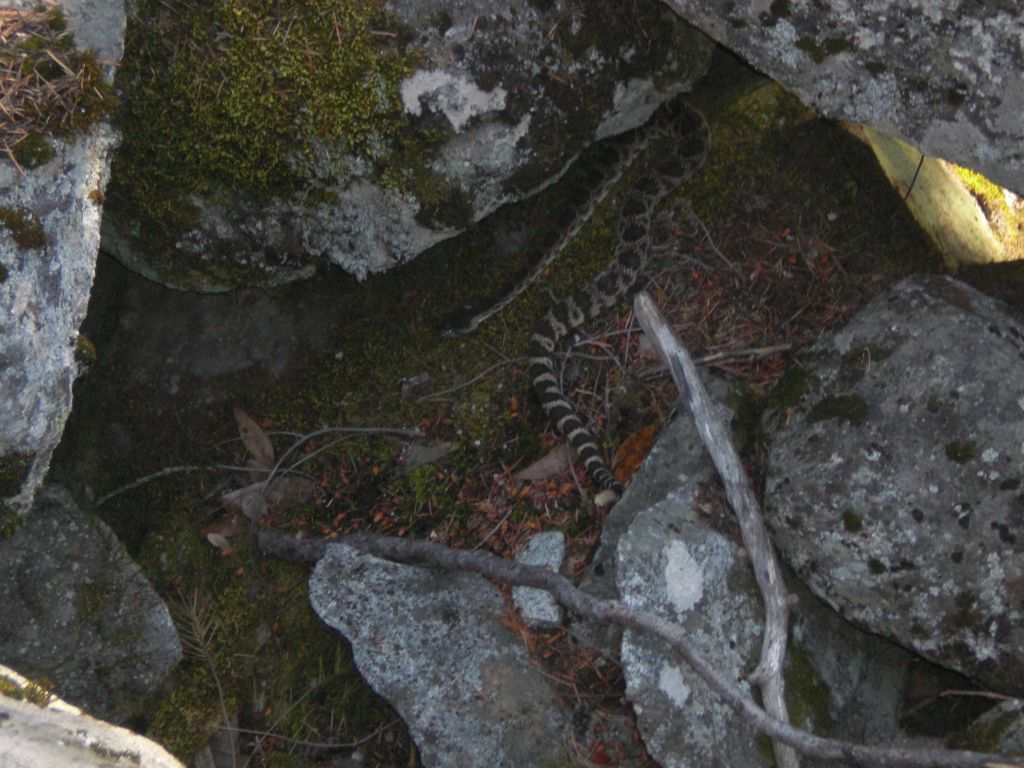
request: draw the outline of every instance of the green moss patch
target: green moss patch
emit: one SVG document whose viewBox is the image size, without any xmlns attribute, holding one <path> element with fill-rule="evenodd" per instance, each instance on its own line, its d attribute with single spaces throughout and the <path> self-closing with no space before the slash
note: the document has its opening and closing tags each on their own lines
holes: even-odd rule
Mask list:
<svg viewBox="0 0 1024 768">
<path fill-rule="evenodd" d="M 849 507 L 842 512 L 842 519 L 845 530 L 851 533 L 857 533 L 861 531 L 863 527 L 863 522 L 860 516 Z"/>
<path fill-rule="evenodd" d="M 0 207 L 0 222 L 10 233 L 15 243 L 20 247 L 26 249 L 43 247 L 47 242 L 47 236 L 39 220 L 31 211 L 21 208 Z"/>
<path fill-rule="evenodd" d="M 394 43 L 397 37 L 378 0 L 318 0 L 311 3 L 227 0 L 181 8 L 144 0 L 128 36 L 122 78 L 127 104 L 119 118 L 125 129 L 124 143 L 117 157 L 116 192 L 127 195 L 152 215 L 164 217 L 178 207 L 177 196 L 216 181 L 257 193 L 280 195 L 293 193 L 301 176 L 295 164 L 325 159 L 317 154 L 325 144 L 338 153 L 375 158 L 381 145 L 403 129 L 397 86 L 412 66 Z"/>
<path fill-rule="evenodd" d="M 54 697 L 47 687 L 33 681 L 29 681 L 23 687 L 3 677 L 0 677 L 0 696 L 5 696 L 12 699 L 28 702 L 42 708 L 47 707 Z"/>
<path fill-rule="evenodd" d="M 837 419 L 846 421 L 853 426 L 858 427 L 862 425 L 868 414 L 868 405 L 862 397 L 855 395 L 843 395 L 825 398 L 812 407 L 807 417 L 809 421 L 813 423 L 831 419 Z"/>
<path fill-rule="evenodd" d="M 30 454 L 15 453 L 0 458 L 0 499 L 13 496 L 19 492 L 30 470 L 34 456 Z"/>
<path fill-rule="evenodd" d="M 949 460 L 959 464 L 964 464 L 975 458 L 977 454 L 977 450 L 973 441 L 965 440 L 955 440 L 946 444 L 945 449 L 945 454 Z"/>
<path fill-rule="evenodd" d="M 993 232 L 1002 244 L 1004 250 L 1002 260 L 1007 261 L 1017 261 L 1024 258 L 1024 207 L 1018 199 L 1007 196 L 1004 189 L 974 170 L 950 164 L 950 167 L 970 194 L 976 200 Z"/>
<path fill-rule="evenodd" d="M 4 95 L 4 108 L 0 113 L 0 155 L 11 157 L 21 166 L 32 167 L 42 164 L 53 156 L 48 137 L 67 137 L 109 113 L 117 102 L 95 53 L 76 50 L 73 36 L 66 29 L 66 21 L 59 9 L 40 6 L 33 9 L 4 11 L 4 36 L 9 43 L 0 49 L 0 82 Z"/>
</svg>

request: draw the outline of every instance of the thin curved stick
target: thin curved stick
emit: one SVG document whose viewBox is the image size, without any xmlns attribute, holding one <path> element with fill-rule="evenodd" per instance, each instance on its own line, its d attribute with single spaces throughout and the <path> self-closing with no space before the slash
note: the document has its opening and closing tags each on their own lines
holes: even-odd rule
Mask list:
<svg viewBox="0 0 1024 768">
<path fill-rule="evenodd" d="M 940 749 L 865 745 L 814 735 L 773 717 L 760 707 L 727 675 L 717 670 L 700 649 L 690 641 L 683 627 L 646 611 L 629 606 L 620 601 L 599 599 L 577 588 L 565 577 L 543 567 L 526 565 L 482 551 L 455 550 L 441 544 L 368 534 L 352 534 L 333 541 L 322 539 L 305 539 L 264 531 L 259 534 L 259 548 L 267 555 L 295 562 L 316 562 L 324 555 L 329 545 L 343 544 L 383 559 L 398 562 L 433 566 L 449 570 L 474 572 L 511 585 L 539 588 L 548 591 L 567 609 L 583 617 L 612 623 L 656 635 L 670 644 L 691 667 L 727 705 L 751 721 L 756 729 L 810 757 L 882 768 L 1024 768 L 1024 761 L 1004 755 Z"/>
<path fill-rule="evenodd" d="M 765 606 L 765 625 L 760 660 L 749 680 L 760 687 L 766 711 L 779 721 L 788 722 L 783 673 L 787 644 L 790 597 L 756 498 L 725 426 L 718 417 L 691 358 L 646 292 L 639 292 L 633 302 L 638 321 L 668 366 L 679 392 L 679 400 L 692 414 L 700 436 L 722 480 L 728 501 L 738 520 L 744 545 L 750 559 Z M 777 762 L 784 768 L 793 768 L 800 763 L 792 749 L 777 742 L 773 744 Z"/>
</svg>

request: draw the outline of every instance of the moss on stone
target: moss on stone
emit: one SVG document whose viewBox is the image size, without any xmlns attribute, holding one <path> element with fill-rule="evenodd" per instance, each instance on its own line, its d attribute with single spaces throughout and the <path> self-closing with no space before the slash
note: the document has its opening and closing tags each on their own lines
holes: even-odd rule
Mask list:
<svg viewBox="0 0 1024 768">
<path fill-rule="evenodd" d="M 769 406 L 773 408 L 788 408 L 795 407 L 809 390 L 810 377 L 805 368 L 792 364 L 785 369 L 768 396 Z"/>
<path fill-rule="evenodd" d="M 97 359 L 97 351 L 95 346 L 89 337 L 85 334 L 80 332 L 76 335 L 74 355 L 77 362 L 86 369 L 95 364 Z"/>
<path fill-rule="evenodd" d="M 24 19 L 18 41 L 0 50 L 0 64 L 18 72 L 21 79 L 18 90 L 11 94 L 16 109 L 8 111 L 0 122 L 0 135 L 17 137 L 10 144 L 14 158 L 21 166 L 34 167 L 49 160 L 53 153 L 48 137 L 68 137 L 109 114 L 117 104 L 117 100 L 104 72 L 104 68 L 94 52 L 76 50 L 74 36 L 66 31 L 67 21 L 61 10 L 51 6 L 44 21 Z"/>
<path fill-rule="evenodd" d="M 1002 245 L 1001 259 L 1006 262 L 1017 263 L 1024 257 L 1024 208 L 1019 203 L 1011 204 L 1012 197 L 1008 197 L 1005 190 L 976 171 L 966 168 L 949 164 L 951 168 L 982 210 L 990 228 Z"/>
<path fill-rule="evenodd" d="M 27 136 L 16 145 L 13 150 L 14 157 L 18 164 L 25 168 L 33 168 L 46 163 L 53 157 L 53 149 L 51 143 L 39 133 L 32 133 Z"/>
<path fill-rule="evenodd" d="M 10 233 L 15 243 L 21 248 L 27 249 L 43 247 L 47 242 L 47 236 L 38 218 L 30 211 L 24 208 L 0 207 L 0 222 Z"/>
<path fill-rule="evenodd" d="M 855 51 L 855 46 L 849 40 L 839 37 L 830 37 L 820 42 L 810 37 L 800 37 L 796 43 L 796 47 L 804 52 L 816 63 L 820 64 L 830 57 L 846 52 Z"/>
<path fill-rule="evenodd" d="M 859 533 L 863 528 L 863 522 L 860 516 L 852 508 L 845 508 L 841 515 L 845 531 L 852 533 Z"/>
<path fill-rule="evenodd" d="M 949 749 L 967 749 L 982 752 L 994 753 L 1006 750 L 1004 739 L 1007 734 L 1019 729 L 1021 714 L 1020 708 L 1008 708 L 994 716 L 990 714 L 979 719 L 963 730 L 949 739 L 948 745 Z"/>
<path fill-rule="evenodd" d="M 31 680 L 22 686 L 0 675 L 0 696 L 30 703 L 41 708 L 48 706 L 54 697 L 48 686 Z"/>
<path fill-rule="evenodd" d="M 180 193 L 206 187 L 211 179 L 258 194 L 289 195 L 304 177 L 299 165 L 314 162 L 324 144 L 339 153 L 375 158 L 381 145 L 402 131 L 404 123 L 399 106 L 398 83 L 410 72 L 413 60 L 388 43 L 393 37 L 379 0 L 317 0 L 311 3 L 234 0 L 220 0 L 204 6 L 189 6 L 189 13 L 171 13 L 155 0 L 143 0 L 128 38 L 122 76 L 127 98 L 120 120 L 126 133 L 118 158 L 120 194 L 133 194 L 147 214 L 180 222 Z"/>
<path fill-rule="evenodd" d="M 31 468 L 34 457 L 32 454 L 20 453 L 15 453 L 0 457 L 0 499 L 16 495 L 20 490 Z"/>
<path fill-rule="evenodd" d="M 74 599 L 75 615 L 79 630 L 87 624 L 94 621 L 107 603 L 109 596 L 109 585 L 99 582 L 86 582 L 76 585 Z"/>
<path fill-rule="evenodd" d="M 950 460 L 958 464 L 965 464 L 975 458 L 977 454 L 976 446 L 974 442 L 969 440 L 953 440 L 946 444 L 944 449 L 946 457 Z"/>
<path fill-rule="evenodd" d="M 20 523 L 20 518 L 16 512 L 12 509 L 6 503 L 0 502 L 0 541 L 10 538 L 16 533 Z"/>
<path fill-rule="evenodd" d="M 823 399 L 814 405 L 809 412 L 807 417 L 808 421 L 814 423 L 830 419 L 836 419 L 847 422 L 853 426 L 858 427 L 862 425 L 868 414 L 868 406 L 865 400 L 857 395 L 841 395 Z"/>
<path fill-rule="evenodd" d="M 830 713 L 830 698 L 828 686 L 813 665 L 807 652 L 797 644 L 791 644 L 786 660 L 785 675 L 787 708 L 794 724 L 818 734 L 830 734 L 834 725 Z"/>
<path fill-rule="evenodd" d="M 773 27 L 782 19 L 790 16 L 792 10 L 789 0 L 772 0 L 769 10 L 760 14 L 759 19 L 764 26 Z"/>
<path fill-rule="evenodd" d="M 976 171 L 964 167 L 954 166 L 955 172 L 965 186 L 986 208 L 995 207 L 1005 212 L 1009 210 L 1005 199 L 1002 188 Z"/>
</svg>

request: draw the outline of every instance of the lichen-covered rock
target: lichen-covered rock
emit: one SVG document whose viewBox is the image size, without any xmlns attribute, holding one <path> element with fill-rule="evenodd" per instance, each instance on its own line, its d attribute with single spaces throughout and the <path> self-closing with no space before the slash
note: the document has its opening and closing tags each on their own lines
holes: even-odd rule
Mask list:
<svg viewBox="0 0 1024 768">
<path fill-rule="evenodd" d="M 958 0 L 882 0 L 831 3 L 785 2 L 736 3 L 729 0 L 666 0 L 676 12 L 829 117 L 870 125 L 918 147 L 921 151 L 975 169 L 1005 187 L 1024 194 L 1024 158 L 1019 149 L 1024 140 L 1024 67 L 1024 17 L 1013 2 L 969 3 Z"/>
<path fill-rule="evenodd" d="M 1024 490 L 1024 402 L 1018 382 L 1024 381 L 1024 325 L 999 303 L 948 277 L 910 278 L 875 299 L 839 331 L 822 338 L 802 356 L 805 390 L 800 404 L 765 420 L 769 440 L 765 501 L 775 543 L 808 585 L 851 621 L 995 689 L 1016 695 L 1024 693 Z"/>
<path fill-rule="evenodd" d="M 628 531 L 638 513 L 671 499 L 688 520 L 696 511 L 695 496 L 701 483 L 712 482 L 714 475 L 702 443 L 691 420 L 685 417 L 676 419 L 663 430 L 621 500 L 613 506 L 602 525 L 600 544 L 582 578 L 580 587 L 597 598 L 617 600 L 620 594 L 617 582 L 619 540 Z M 610 655 L 618 653 L 622 632 L 618 625 L 599 624 L 586 620 L 577 620 L 572 627 L 577 639 Z M 713 402 L 718 403 L 720 419 L 732 420 L 733 411 L 723 403 L 728 402 L 731 386 L 721 377 L 704 376 L 702 380 Z M 680 498 L 680 492 L 688 494 Z"/>
<path fill-rule="evenodd" d="M 20 513 L 28 509 L 45 474 L 71 407 L 72 385 L 79 372 L 79 360 L 85 348 L 78 340 L 78 328 L 84 318 L 92 284 L 99 241 L 100 204 L 108 175 L 108 157 L 117 137 L 108 123 L 100 120 L 65 138 L 31 136 L 38 151 L 19 170 L 4 153 L 0 153 L 0 415 L 0 507 L 6 502 Z M 93 12 L 95 3 L 85 0 L 66 0 L 63 6 L 79 44 L 91 46 L 101 60 L 113 62 L 119 60 L 125 25 L 120 3 L 102 2 L 102 11 Z M 38 4 L 23 0 L 5 5 L 28 11 Z"/>
<path fill-rule="evenodd" d="M 52 485 L 39 490 L 35 506 L 0 543 L 0 661 L 31 678 L 48 680 L 60 696 L 96 716 L 120 722 L 135 713 L 143 701 L 162 682 L 181 658 L 180 642 L 167 608 L 113 534 L 101 521 L 80 511 L 64 489 Z"/>
<path fill-rule="evenodd" d="M 545 590 L 515 586 L 512 591 L 513 599 L 528 627 L 536 629 L 549 629 L 561 627 L 564 618 L 564 611 L 551 594 Z M 560 531 L 545 531 L 532 536 L 523 551 L 517 556 L 516 561 L 522 564 L 545 567 L 558 573 L 565 555 L 565 535 Z"/>
<path fill-rule="evenodd" d="M 763 617 L 752 572 L 741 548 L 713 529 L 693 519 L 695 508 L 679 504 L 680 498 L 671 498 L 639 514 L 619 544 L 618 582 L 623 601 L 633 607 L 646 609 L 682 624 L 689 639 L 710 657 L 717 669 L 753 695 L 745 677 L 757 661 Z M 718 762 L 737 768 L 750 768 L 770 765 L 758 748 L 757 733 L 752 724 L 726 704 L 663 642 L 632 630 L 624 631 L 620 656 L 627 684 L 627 695 L 637 713 L 638 725 L 650 753 L 662 764 L 682 768 L 697 768 Z"/>
<path fill-rule="evenodd" d="M 745 688 L 760 651 L 764 617 L 762 602 L 748 558 L 735 538 L 737 529 L 721 499 L 717 477 L 689 415 L 680 416 L 666 429 L 620 503 L 635 508 L 617 545 L 616 579 L 623 601 L 678 622 L 716 668 Z M 819 733 L 877 744 L 895 739 L 910 653 L 857 631 L 792 579 L 790 585 L 799 598 L 792 615 L 792 636 L 785 673 L 792 722 Z M 680 768 L 720 764 L 763 767 L 772 764 L 748 721 L 723 703 L 665 643 L 629 629 L 622 636 L 621 659 L 627 683 L 627 695 L 636 710 L 638 725 L 648 749 L 660 764 Z M 721 382 L 711 388 L 723 392 Z"/>
<path fill-rule="evenodd" d="M 133 732 L 90 717 L 77 708 L 46 692 L 14 671 L 0 665 L 0 761 L 5 768 L 38 768 L 42 766 L 89 768 L 115 768 L 128 765 L 138 768 L 184 768 L 182 764 L 159 745 Z"/>
<path fill-rule="evenodd" d="M 357 666 L 369 684 L 392 705 L 407 724 L 425 766 L 451 768 L 467 766 L 519 767 L 562 764 L 569 752 L 572 731 L 569 716 L 541 673 L 532 666 L 520 639 L 500 621 L 506 609 L 499 590 L 480 575 L 401 565 L 372 557 L 337 543 L 320 559 L 309 583 L 311 605 L 322 620 L 349 639 Z"/>
<path fill-rule="evenodd" d="M 1024 757 L 1024 701 L 1018 700 L 1002 701 L 974 721 L 965 731 L 954 738 L 952 746 L 979 751 L 996 752 L 1008 755 Z"/>
<path fill-rule="evenodd" d="M 154 0 L 141 0 L 135 6 L 133 42 L 119 76 L 125 97 L 124 141 L 117 157 L 104 226 L 104 247 L 136 271 L 173 286 L 214 292 L 242 284 L 269 285 L 309 274 L 320 263 L 335 263 L 360 278 L 402 263 L 510 201 L 521 199 L 551 183 L 587 143 L 641 124 L 660 102 L 684 89 L 706 70 L 711 43 L 657 3 L 626 6 L 607 0 L 587 4 L 478 1 L 456 4 L 434 0 L 395 3 L 328 0 L 276 3 L 223 0 L 182 13 Z"/>
</svg>

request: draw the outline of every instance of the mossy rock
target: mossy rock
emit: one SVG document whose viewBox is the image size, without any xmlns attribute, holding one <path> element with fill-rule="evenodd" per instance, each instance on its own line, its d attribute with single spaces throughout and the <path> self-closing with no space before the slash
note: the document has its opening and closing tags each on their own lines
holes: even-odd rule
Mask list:
<svg viewBox="0 0 1024 768">
<path fill-rule="evenodd" d="M 511 10 L 487 19 L 452 13 L 420 20 L 418 6 L 387 7 L 379 0 L 317 0 L 311 3 L 225 0 L 173 10 L 154 0 L 140 0 L 130 23 L 120 81 L 124 106 L 117 119 L 125 138 L 114 160 L 104 219 L 104 247 L 136 271 L 173 287 L 215 292 L 246 284 L 266 287 L 309 275 L 326 262 L 337 264 L 361 278 L 392 267 L 461 230 L 504 203 L 542 187 L 594 136 L 606 114 L 616 114 L 616 89 L 624 83 L 651 83 L 648 103 L 672 93 L 703 72 L 710 46 L 663 9 L 639 12 L 608 1 L 594 6 L 580 25 L 559 24 Z M 520 66 L 525 54 L 567 73 L 576 61 L 593 74 L 571 91 Z M 640 33 L 664 39 L 623 60 L 618 53 Z"/>
</svg>

